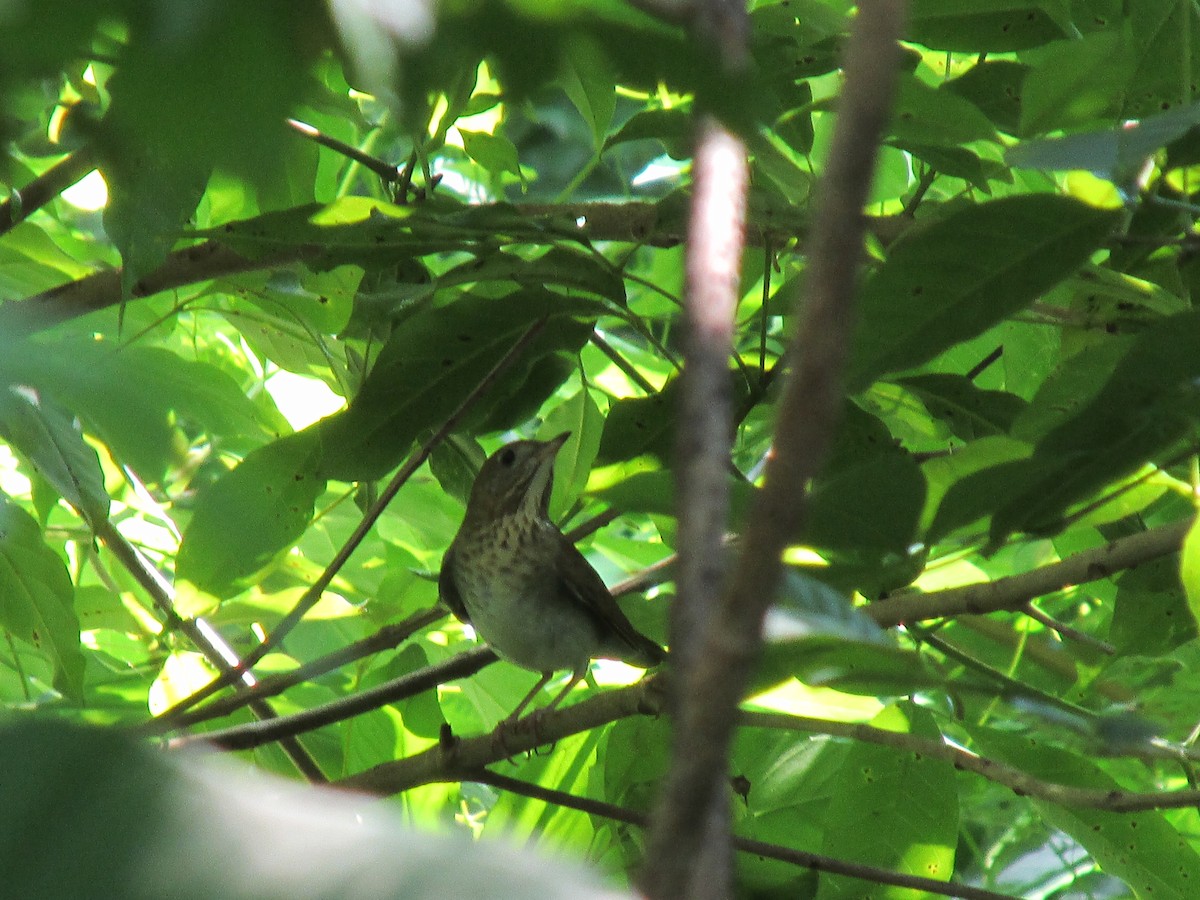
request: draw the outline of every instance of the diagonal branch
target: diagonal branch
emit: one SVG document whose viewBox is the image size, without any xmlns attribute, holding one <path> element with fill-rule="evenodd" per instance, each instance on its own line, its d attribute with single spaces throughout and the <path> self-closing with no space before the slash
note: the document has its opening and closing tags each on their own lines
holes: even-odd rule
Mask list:
<svg viewBox="0 0 1200 900">
<path fill-rule="evenodd" d="M 76 150 L 20 189 L 12 189 L 10 198 L 0 203 L 0 235 L 4 234 L 80 180 L 96 167 L 96 155 L 89 145 Z"/>
<path fill-rule="evenodd" d="M 902 623 L 971 613 L 978 614 L 1007 610 L 1020 610 L 1032 599 L 1075 585 L 1110 577 L 1114 573 L 1177 551 L 1193 522 L 1188 519 L 1122 538 L 1076 554 L 1062 561 L 1023 573 L 986 582 L 922 594 L 902 594 L 867 605 L 863 611 L 882 626 L 887 627 Z"/>
<path fill-rule="evenodd" d="M 278 717 L 269 721 L 256 722 L 174 739 L 167 743 L 174 749 L 197 743 L 206 743 L 228 750 L 244 750 L 292 738 L 299 734 L 332 724 L 411 697 L 450 681 L 471 676 L 496 660 L 495 653 L 486 647 L 480 647 L 392 680 L 369 690 L 291 715 Z"/>
<path fill-rule="evenodd" d="M 375 524 L 377 519 L 403 486 L 439 445 L 487 393 L 504 372 L 508 370 L 545 328 L 548 318 L 542 318 L 532 324 L 493 367 L 468 394 L 429 439 L 410 456 L 391 479 L 323 572 L 305 592 L 292 610 L 278 623 L 269 636 L 245 657 L 239 665 L 163 713 L 162 718 L 169 722 L 176 716 L 220 690 L 232 684 L 259 661 L 283 639 L 319 601 L 325 590 Z"/>
</svg>

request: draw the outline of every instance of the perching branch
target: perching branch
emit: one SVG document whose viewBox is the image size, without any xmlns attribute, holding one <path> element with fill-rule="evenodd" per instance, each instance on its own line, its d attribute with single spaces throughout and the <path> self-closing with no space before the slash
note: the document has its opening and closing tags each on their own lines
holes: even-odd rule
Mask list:
<svg viewBox="0 0 1200 900">
<path fill-rule="evenodd" d="M 511 725 L 501 725 L 495 733 L 468 738 L 449 737 L 438 745 L 413 756 L 379 765 L 336 782 L 336 786 L 375 795 L 387 796 L 433 782 L 465 780 L 486 766 L 632 715 L 657 715 L 662 707 L 662 675 L 651 675 L 630 686 L 601 692 L 572 705 L 557 708 L 543 716 L 527 716 Z"/>
</svg>

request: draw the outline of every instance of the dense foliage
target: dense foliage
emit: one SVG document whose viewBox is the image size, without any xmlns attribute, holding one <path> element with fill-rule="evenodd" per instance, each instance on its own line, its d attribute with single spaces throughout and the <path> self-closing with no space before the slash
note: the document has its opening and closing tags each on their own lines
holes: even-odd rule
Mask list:
<svg viewBox="0 0 1200 900">
<path fill-rule="evenodd" d="M 672 556 L 679 505 L 672 479 L 691 133 L 698 110 L 717 114 L 748 141 L 752 178 L 732 380 L 738 422 L 730 463 L 735 531 L 761 472 L 803 286 L 811 199 L 826 160 L 853 6 L 848 0 L 753 2 L 748 72 L 725 78 L 686 29 L 656 15 L 675 4 L 512 0 L 388 4 L 218 0 L 20 0 L 1 5 L 0 335 L 0 703 L 104 726 L 135 726 L 170 710 L 260 643 L 300 604 L 307 613 L 254 668 L 260 678 L 351 648 L 339 666 L 309 671 L 270 703 L 280 716 L 313 710 L 448 661 L 474 645 L 458 623 L 434 614 L 436 574 L 481 459 L 511 437 L 573 433 L 559 461 L 552 510 L 611 585 L 636 575 L 643 590 L 621 601 L 638 628 L 666 642 Z M 1194 741 L 1200 730 L 1200 537 L 1193 534 L 1200 357 L 1194 181 L 1200 157 L 1200 10 L 1180 0 L 913 0 L 900 89 L 872 190 L 870 238 L 842 424 L 789 563 L 750 712 L 737 743 L 733 764 L 736 833 L 773 844 L 1029 897 L 1193 897 L 1200 872 Z M 334 781 L 495 727 L 537 677 L 502 663 L 249 754 L 258 767 L 293 776 L 298 753 Z M 412 823 L 528 838 L 588 859 L 617 880 L 641 862 L 640 829 L 550 799 L 449 774 L 395 796 Z M 632 715 L 492 766 L 503 777 L 645 812 L 666 764 L 667 719 Z M 746 895 L 863 897 L 863 883 L 742 853 L 737 878 Z M 638 679 L 639 671 L 601 663 L 589 696 Z M 185 729 L 227 728 L 270 712 L 260 704 Z M 404 461 L 422 462 L 383 508 L 380 494 Z M 347 545 L 369 510 L 371 530 Z"/>
</svg>

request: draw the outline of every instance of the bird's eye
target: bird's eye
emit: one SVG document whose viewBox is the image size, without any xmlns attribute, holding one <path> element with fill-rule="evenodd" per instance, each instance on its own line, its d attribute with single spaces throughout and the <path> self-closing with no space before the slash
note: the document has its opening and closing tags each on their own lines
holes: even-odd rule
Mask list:
<svg viewBox="0 0 1200 900">
<path fill-rule="evenodd" d="M 516 452 L 511 448 L 506 448 L 501 451 L 500 457 L 500 462 L 507 467 L 511 467 L 516 459 Z"/>
</svg>

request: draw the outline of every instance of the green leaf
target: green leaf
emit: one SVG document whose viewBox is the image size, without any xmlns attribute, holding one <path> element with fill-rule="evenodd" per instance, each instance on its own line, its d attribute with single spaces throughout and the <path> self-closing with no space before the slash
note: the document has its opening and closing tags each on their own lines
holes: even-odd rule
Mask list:
<svg viewBox="0 0 1200 900">
<path fill-rule="evenodd" d="M 539 431 L 541 437 L 548 439 L 564 431 L 570 431 L 571 437 L 559 452 L 556 461 L 554 482 L 550 505 L 551 517 L 557 519 L 569 509 L 586 487 L 599 446 L 604 423 L 603 416 L 586 387 L 557 406 L 546 419 Z"/>
<path fill-rule="evenodd" d="M 988 60 L 977 64 L 958 77 L 946 82 L 943 89 L 970 101 L 991 120 L 997 129 L 1011 135 L 1017 134 L 1022 109 L 1021 100 L 1024 80 L 1029 70 L 1027 66 L 1011 60 Z"/>
<path fill-rule="evenodd" d="M 124 258 L 123 285 L 127 293 L 140 277 L 156 267 L 182 233 L 182 227 L 195 208 L 216 165 L 257 175 L 276 164 L 285 134 L 283 121 L 303 82 L 304 43 L 290 37 L 303 19 L 301 8 L 277 4 L 220 4 L 173 30 L 154 16 L 132 16 L 116 72 L 108 83 L 113 98 L 102 125 L 99 143 L 112 196 L 104 220 Z"/>
<path fill-rule="evenodd" d="M 1141 334 L 1102 389 L 1088 405 L 1039 440 L 1030 459 L 1011 472 L 1002 503 L 992 519 L 991 540 L 999 541 L 1014 531 L 1044 532 L 1058 530 L 1065 509 L 1159 454 L 1186 435 L 1200 415 L 1200 395 L 1195 387 L 1200 375 L 1200 356 L 1194 351 L 1200 338 L 1200 310 L 1168 317 Z"/>
<path fill-rule="evenodd" d="M 433 450 L 429 460 L 430 470 L 442 488 L 466 507 L 475 478 L 487 455 L 478 442 L 467 436 L 454 434 L 438 444 Z"/>
<path fill-rule="evenodd" d="M 1024 400 L 1007 392 L 981 390 L 963 376 L 944 374 L 927 374 L 900 379 L 896 382 L 914 393 L 934 417 L 946 423 L 955 436 L 967 441 L 986 436 L 1008 433 L 1016 417 L 1028 406 Z"/>
<path fill-rule="evenodd" d="M 675 495 L 675 473 L 665 470 L 635 473 L 614 484 L 597 491 L 595 496 L 621 510 L 641 512 L 674 517 L 678 511 Z M 737 525 L 743 522 L 753 500 L 754 488 L 746 482 L 731 476 L 729 483 L 731 524 Z"/>
<path fill-rule="evenodd" d="M 616 78 L 610 62 L 597 42 L 578 34 L 568 41 L 568 50 L 564 60 L 565 73 L 562 79 L 563 89 L 590 128 L 597 153 L 601 150 L 616 107 L 616 94 L 612 88 Z"/>
<path fill-rule="evenodd" d="M 814 480 L 810 493 L 809 524 L 803 536 L 804 542 L 819 548 L 870 553 L 904 553 L 913 541 L 925 493 L 924 478 L 916 461 L 907 454 L 897 452 L 875 456 L 821 475 Z"/>
<path fill-rule="evenodd" d="M 948 492 L 977 472 L 1026 459 L 1033 450 L 1029 444 L 1001 436 L 979 438 L 949 454 L 928 459 L 921 465 L 929 488 L 922 520 L 928 541 L 939 540 L 957 529 L 975 524 L 992 512 L 998 500 L 994 492 L 994 482 L 976 483 L 973 490 L 963 488 L 958 490 L 953 500 L 946 502 Z"/>
<path fill-rule="evenodd" d="M 245 768 L 242 772 L 206 759 L 161 753 L 113 729 L 85 728 L 39 717 L 21 716 L 0 728 L 0 765 L 22 776 L 0 782 L 0 803 L 8 813 L 0 824 L 0 864 L 10 896 L 57 900 L 85 897 L 120 897 L 126 900 L 155 900 L 164 896 L 237 900 L 322 900 L 368 894 L 377 900 L 453 896 L 459 892 L 503 900 L 565 896 L 594 900 L 613 894 L 594 873 L 514 847 L 501 847 L 418 830 L 376 802 L 309 788 Z M 262 832 L 247 840 L 247 822 L 259 823 Z"/>
<path fill-rule="evenodd" d="M 459 129 L 466 153 L 486 170 L 494 174 L 505 172 L 521 176 L 520 166 L 517 149 L 508 138 L 502 135 Z"/>
<path fill-rule="evenodd" d="M 323 449 L 321 476 L 346 481 L 367 480 L 380 477 L 398 463 L 421 431 L 440 425 L 534 323 L 546 317 L 546 326 L 490 391 L 490 404 L 523 384 L 539 362 L 559 352 L 575 353 L 592 331 L 592 322 L 573 317 L 594 314 L 595 306 L 582 300 L 571 300 L 534 289 L 491 298 L 466 294 L 447 306 L 423 310 L 405 321 L 392 335 L 348 409 L 311 427 Z M 542 382 L 552 392 L 559 382 Z M 472 412 L 476 420 L 483 414 L 478 408 Z"/>
<path fill-rule="evenodd" d="M 288 436 L 251 453 L 237 467 L 200 491 L 197 497 L 193 516 L 182 537 L 176 564 L 176 580 L 191 583 L 204 592 L 219 597 L 228 596 L 267 568 L 277 557 L 298 540 L 312 520 L 315 502 L 324 490 L 326 481 L 319 471 L 323 452 L 317 435 L 308 431 Z"/>
<path fill-rule="evenodd" d="M 625 286 L 620 274 L 611 266 L 603 264 L 596 254 L 583 252 L 562 246 L 555 246 L 539 256 L 531 258 L 514 253 L 494 252 L 456 267 L 438 276 L 437 283 L 441 288 L 495 281 L 509 281 L 528 288 L 552 285 L 574 291 L 582 291 L 608 299 L 621 305 L 625 303 Z"/>
<path fill-rule="evenodd" d="M 669 109 L 652 109 L 636 113 L 625 124 L 606 140 L 604 147 L 605 151 L 624 142 L 640 140 L 656 140 L 662 144 L 665 150 L 673 159 L 682 160 L 689 157 L 692 149 L 693 119 L 690 110 L 685 107 L 674 107 Z"/>
<path fill-rule="evenodd" d="M 1180 554 L 1180 576 L 1186 593 L 1188 604 L 1193 618 L 1200 623 L 1200 530 L 1197 526 L 1198 518 L 1192 524 L 1184 540 Z"/>
<path fill-rule="evenodd" d="M 109 500 L 96 451 L 85 442 L 73 418 L 57 405 L 28 388 L 10 386 L 0 390 L 0 435 L 30 462 L 42 477 L 93 527 L 108 516 Z"/>
<path fill-rule="evenodd" d="M 1196 639 L 1198 633 L 1197 620 L 1191 610 L 1189 601 L 1191 589 L 1182 584 L 1180 560 L 1176 555 L 1149 561 L 1119 575 L 1115 580 L 1116 586 L 1113 617 L 1108 636 L 1121 655 L 1146 654 L 1166 654 Z"/>
<path fill-rule="evenodd" d="M 1048 11 L 1050 7 L 1062 7 L 1056 0 L 975 0 L 965 7 L 959 0 L 914 0 L 909 20 L 909 39 L 933 49 L 974 53 L 983 52 L 993 53 L 1027 49 L 1068 36 L 1056 22 L 1056 17 Z"/>
<path fill-rule="evenodd" d="M 1200 858 L 1186 837 L 1174 828 L 1161 812 L 1113 812 L 1054 804 L 1034 798 L 1032 803 L 1042 818 L 1078 841 L 1105 871 L 1123 880 L 1137 897 L 1172 898 L 1186 900 L 1194 895 L 1194 887 L 1200 877 Z M 1045 742 L 1004 733 L 997 730 L 967 726 L 983 752 L 1044 780 L 1073 787 L 1104 791 L 1118 791 L 1123 787 L 1091 760 Z"/>
<path fill-rule="evenodd" d="M 1132 63 L 1126 38 L 1122 33 L 1101 31 L 1075 40 L 1055 42 L 1023 56 L 1023 62 L 1033 65 L 1023 84 L 1020 134 L 1027 135 L 1090 124 L 1101 118 L 1115 114 L 1132 70 Z"/>
<path fill-rule="evenodd" d="M 17 639 L 33 646 L 54 666 L 55 688 L 74 701 L 79 702 L 83 696 L 84 659 L 80 646 L 80 626 L 73 608 L 73 585 L 63 561 L 45 542 L 36 521 L 8 497 L 0 496 L 0 627 Z"/>
<path fill-rule="evenodd" d="M 1119 220 L 1119 213 L 1096 209 L 1067 198 L 1043 194 L 1008 197 L 966 208 L 913 233 L 900 242 L 863 290 L 861 315 L 855 338 L 850 383 L 858 391 L 883 374 L 917 366 L 954 344 L 977 335 L 1036 298 L 1085 262 Z"/>
<path fill-rule="evenodd" d="M 0 375 L 12 383 L 30 384 L 76 415 L 110 447 L 119 460 L 134 467 L 144 480 L 159 481 L 177 454 L 176 419 L 180 417 L 206 427 L 213 436 L 240 438 L 274 436 L 288 427 L 280 414 L 250 401 L 240 386 L 225 372 L 208 363 L 187 359 L 165 348 L 138 345 L 118 347 L 109 342 L 62 339 L 49 343 L 9 344 L 0 356 Z"/>
<path fill-rule="evenodd" d="M 1142 118 L 1192 102 L 1197 98 L 1197 86 L 1200 82 L 1200 61 L 1194 52 L 1190 35 L 1200 29 L 1200 13 L 1193 4 L 1170 3 L 1133 4 L 1122 12 L 1132 36 L 1135 65 L 1121 114 L 1123 118 Z"/>
<path fill-rule="evenodd" d="M 989 179 L 1004 180 L 1011 180 L 1011 176 L 1001 164 L 990 160 L 985 161 L 976 154 L 962 147 L 950 146 L 940 146 L 912 143 L 900 140 L 893 140 L 892 145 L 911 154 L 927 164 L 939 174 L 963 179 L 987 194 L 992 194 Z"/>
<path fill-rule="evenodd" d="M 930 87 L 910 74 L 901 78 L 890 127 L 891 134 L 901 142 L 917 145 L 930 145 L 954 147 L 978 140 L 996 141 L 995 128 L 987 117 L 969 101 L 954 92 Z"/>
<path fill-rule="evenodd" d="M 953 872 L 960 813 L 954 766 L 916 753 L 864 742 L 853 743 L 830 790 L 836 801 L 827 807 L 822 852 L 833 857 L 947 882 Z M 928 739 L 942 739 L 930 713 L 908 703 L 884 709 L 871 725 Z M 823 900 L 863 897 L 863 881 L 822 873 L 817 898 Z M 912 892 L 891 887 L 871 891 L 873 896 L 898 898 L 912 896 Z M 894 798 L 905 794 L 920 798 L 918 803 L 898 804 Z"/>
</svg>

